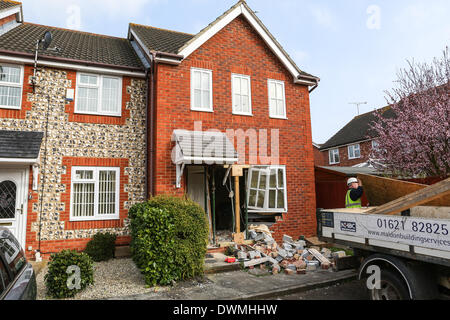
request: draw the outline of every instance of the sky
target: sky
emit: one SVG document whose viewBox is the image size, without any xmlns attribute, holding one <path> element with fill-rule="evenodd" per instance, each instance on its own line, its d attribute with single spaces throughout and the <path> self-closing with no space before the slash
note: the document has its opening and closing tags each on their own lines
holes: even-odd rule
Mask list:
<svg viewBox="0 0 450 320">
<path fill-rule="evenodd" d="M 306 0 L 246 0 L 248 4 L 302 70 L 319 77 L 322 82 L 310 95 L 313 142 L 320 144 L 328 140 L 357 114 L 357 108 L 354 102 L 368 102 L 358 108 L 362 114 L 386 105 L 385 92 L 395 86 L 396 75 L 399 70 L 407 67 L 407 61 L 431 62 L 434 57 L 441 57 L 446 46 L 450 46 L 450 1 L 446 0 Z M 25 21 L 41 24 L 121 37 L 126 37 L 129 22 L 147 25 L 195 34 L 235 4 L 236 0 L 40 0 L 22 0 Z"/>
</svg>

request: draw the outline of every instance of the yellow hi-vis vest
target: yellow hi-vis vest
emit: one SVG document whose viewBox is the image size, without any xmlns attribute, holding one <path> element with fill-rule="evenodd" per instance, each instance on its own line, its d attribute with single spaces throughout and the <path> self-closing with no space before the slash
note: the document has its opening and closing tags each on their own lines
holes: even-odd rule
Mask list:
<svg viewBox="0 0 450 320">
<path fill-rule="evenodd" d="M 361 198 L 360 198 L 355 201 L 352 200 L 350 196 L 351 189 L 350 188 L 347 192 L 346 196 L 345 201 L 346 208 L 360 208 L 362 207 L 361 202 Z"/>
</svg>

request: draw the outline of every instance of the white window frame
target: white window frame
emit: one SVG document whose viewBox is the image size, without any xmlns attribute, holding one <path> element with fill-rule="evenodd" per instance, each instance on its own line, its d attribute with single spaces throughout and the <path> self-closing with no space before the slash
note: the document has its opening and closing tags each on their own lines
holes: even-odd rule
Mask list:
<svg viewBox="0 0 450 320">
<path fill-rule="evenodd" d="M 246 191 L 247 193 L 247 204 L 248 212 L 256 212 L 279 213 L 285 213 L 288 211 L 287 192 L 286 166 L 279 165 L 277 166 L 253 166 L 248 170 Z M 270 196 L 269 190 L 273 190 L 275 189 L 270 187 L 270 174 L 271 170 L 280 170 L 280 168 L 283 172 L 283 176 L 284 182 L 283 188 L 284 202 L 284 208 L 269 208 L 269 200 Z M 250 189 L 256 189 L 251 187 L 252 175 L 256 172 L 262 172 L 266 170 L 266 185 L 265 192 L 264 207 L 262 208 L 257 207 L 249 205 L 250 195 Z M 260 179 L 261 175 L 259 175 L 258 180 L 258 190 L 265 190 L 259 188 L 260 184 Z M 278 184 L 278 173 L 277 175 L 276 190 L 279 190 Z M 257 195 L 256 204 L 258 201 L 258 193 Z M 277 198 L 278 196 L 278 192 L 275 193 Z M 276 197 L 275 202 L 277 204 L 277 199 Z"/>
<path fill-rule="evenodd" d="M 122 114 L 122 96 L 123 78 L 119 76 L 105 75 L 97 74 L 82 72 L 77 72 L 76 91 L 75 104 L 75 108 L 74 112 L 80 114 L 104 115 L 105 116 L 116 116 L 120 117 Z M 102 111 L 103 80 L 105 77 L 114 79 L 118 80 L 119 84 L 118 91 L 118 112 L 112 112 Z M 90 88 L 98 88 L 98 100 L 97 111 L 88 111 L 80 110 L 78 105 L 79 101 L 79 87 Z M 91 76 L 97 76 L 97 85 L 80 84 L 80 79 L 82 75 Z"/>
<path fill-rule="evenodd" d="M 24 73 L 24 69 L 23 65 L 8 64 L 4 63 L 0 63 L 0 66 L 21 68 L 20 69 L 20 79 L 18 84 L 2 81 L 0 79 L 0 85 L 5 86 L 17 88 L 20 88 L 20 100 L 19 105 L 18 107 L 12 106 L 8 106 L 0 105 L 0 109 L 5 109 L 20 110 L 22 105 L 23 89 Z"/>
<path fill-rule="evenodd" d="M 190 73 L 191 79 L 190 78 L 191 86 L 191 110 L 193 111 L 206 112 L 213 112 L 214 108 L 213 107 L 213 84 L 212 77 L 213 79 L 213 74 L 212 70 L 207 69 L 195 68 L 191 68 L 191 75 Z M 194 72 L 196 72 L 205 73 L 209 75 L 209 89 L 210 87 L 209 102 L 210 107 L 209 109 L 203 108 L 196 108 L 194 102 L 195 95 L 194 94 Z"/>
<path fill-rule="evenodd" d="M 232 74 L 232 84 L 231 82 L 232 90 L 232 114 L 237 115 L 252 116 L 252 104 L 251 83 L 251 77 L 247 75 L 237 74 Z M 235 98 L 234 85 L 234 81 L 237 79 L 241 80 L 243 79 L 248 80 L 248 86 L 249 106 L 249 112 L 247 112 L 239 111 L 235 110 Z M 241 104 L 241 110 L 243 106 Z"/>
<path fill-rule="evenodd" d="M 93 167 L 75 166 L 71 168 L 71 187 L 70 210 L 70 221 L 87 221 L 120 220 L 120 211 L 119 213 L 120 205 L 120 168 L 116 167 Z M 99 182 L 99 171 L 115 171 L 116 173 L 115 208 L 115 214 L 102 215 L 98 214 Z M 73 216 L 74 183 L 94 183 L 94 216 L 90 217 L 77 217 Z M 77 179 L 75 175 L 77 170 L 88 171 L 93 171 L 93 179 Z"/>
<path fill-rule="evenodd" d="M 331 149 L 327 152 L 329 152 L 329 164 L 338 164 L 340 163 L 339 148 L 334 148 L 336 149 Z M 334 155 L 337 154 L 338 161 L 335 161 L 335 159 Z"/>
<path fill-rule="evenodd" d="M 348 156 L 349 160 L 353 159 L 357 159 L 361 158 L 361 153 L 360 144 L 353 144 L 348 146 Z M 359 152 L 359 156 L 355 156 L 356 152 L 357 149 Z M 352 149 L 352 153 L 351 151 Z M 353 156 L 352 154 L 353 152 Z"/>
<path fill-rule="evenodd" d="M 286 97 L 285 90 L 285 85 L 284 81 L 276 80 L 272 79 L 268 79 L 268 84 L 267 89 L 268 93 L 269 113 L 270 118 L 283 119 L 287 119 Z M 270 84 L 272 83 L 276 85 L 277 84 L 281 84 L 283 89 L 282 91 L 283 95 L 283 100 L 284 116 L 276 115 L 278 114 L 273 114 L 271 109 L 270 106 L 270 102 L 272 98 L 270 94 Z"/>
</svg>

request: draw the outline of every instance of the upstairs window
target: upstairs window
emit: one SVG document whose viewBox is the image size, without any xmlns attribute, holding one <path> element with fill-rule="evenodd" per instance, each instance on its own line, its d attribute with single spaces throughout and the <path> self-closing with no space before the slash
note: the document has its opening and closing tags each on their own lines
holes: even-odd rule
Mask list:
<svg viewBox="0 0 450 320">
<path fill-rule="evenodd" d="M 191 110 L 198 111 L 213 112 L 212 86 L 212 70 L 201 69 L 191 68 Z"/>
<path fill-rule="evenodd" d="M 238 75 L 232 74 L 232 94 L 233 114 L 244 115 L 252 115 L 251 98 L 251 82 L 249 76 L 242 75 Z"/>
<path fill-rule="evenodd" d="M 285 166 L 256 166 L 249 169 L 248 175 L 247 196 L 247 200 L 249 212 L 287 212 L 287 200 L 286 177 Z"/>
<path fill-rule="evenodd" d="M 72 167 L 71 204 L 71 221 L 100 220 L 106 220 L 119 219 L 119 194 L 120 168 L 83 167 Z"/>
<path fill-rule="evenodd" d="M 80 113 L 113 116 L 121 116 L 122 84 L 122 79 L 118 77 L 98 75 L 82 73 L 78 73 L 77 84 L 77 92 L 75 112 Z"/>
<path fill-rule="evenodd" d="M 285 87 L 284 82 L 275 80 L 268 80 L 269 102 L 269 113 L 270 117 L 275 118 L 286 119 L 286 110 L 285 91 Z"/>
<path fill-rule="evenodd" d="M 23 67 L 19 66 L 0 64 L 0 108 L 15 109 L 21 109 L 22 95 L 23 71 Z"/>
<path fill-rule="evenodd" d="M 349 159 L 356 159 L 361 157 L 360 150 L 360 145 L 358 144 L 354 144 L 356 145 L 352 145 L 348 146 L 348 155 Z"/>
<path fill-rule="evenodd" d="M 339 153 L 339 149 L 332 149 L 330 150 L 329 151 L 329 164 L 338 164 L 340 162 Z"/>
</svg>

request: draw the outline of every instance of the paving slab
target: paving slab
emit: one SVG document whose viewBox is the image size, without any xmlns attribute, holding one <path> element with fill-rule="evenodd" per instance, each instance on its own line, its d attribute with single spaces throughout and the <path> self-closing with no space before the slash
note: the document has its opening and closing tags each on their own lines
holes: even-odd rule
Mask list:
<svg viewBox="0 0 450 320">
<path fill-rule="evenodd" d="M 165 291 L 115 298 L 115 300 L 246 300 L 270 298 L 274 299 L 278 296 L 298 292 L 329 286 L 339 282 L 347 281 L 356 279 L 357 274 L 355 270 L 347 270 L 335 272 L 330 270 L 321 270 L 314 272 L 309 272 L 306 274 L 300 274 L 288 275 L 282 274 L 263 276 L 255 276 L 243 271 L 235 271 L 212 274 L 207 274 L 201 282 L 187 282 L 178 284 L 169 290 Z"/>
</svg>

